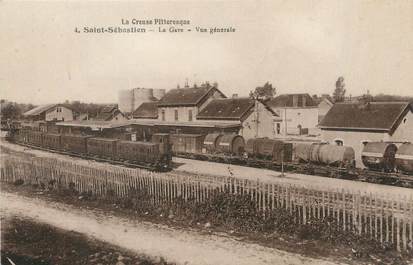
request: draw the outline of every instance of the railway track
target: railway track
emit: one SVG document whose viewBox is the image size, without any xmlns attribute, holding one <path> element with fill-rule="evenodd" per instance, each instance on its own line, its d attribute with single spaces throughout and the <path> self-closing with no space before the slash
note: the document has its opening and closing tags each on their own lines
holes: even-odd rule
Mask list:
<svg viewBox="0 0 413 265">
<path fill-rule="evenodd" d="M 389 173 L 379 172 L 368 170 L 355 168 L 341 168 L 326 166 L 312 164 L 292 163 L 278 163 L 269 160 L 265 160 L 242 158 L 234 156 L 227 156 L 215 154 L 192 154 L 180 153 L 173 156 L 184 158 L 229 164 L 259 168 L 264 168 L 280 172 L 285 172 L 310 175 L 350 180 L 378 184 L 403 187 L 409 188 L 413 188 L 413 176 L 406 175 L 398 173 Z M 115 160 L 99 157 L 58 150 L 53 150 L 41 147 L 23 143 L 18 143 L 10 141 L 15 144 L 38 150 L 50 152 L 85 159 L 133 168 L 141 168 L 153 171 L 167 172 L 173 169 L 171 167 L 162 169 L 152 166 L 125 161 Z"/>
<path fill-rule="evenodd" d="M 222 163 L 253 167 L 256 168 L 264 168 L 281 172 L 285 172 L 310 175 L 342 179 L 372 183 L 410 188 L 413 188 L 413 176 L 399 173 L 388 173 L 356 168 L 340 168 L 328 166 L 311 164 L 295 163 L 290 162 L 281 164 L 273 161 L 226 156 L 222 155 L 200 154 L 185 154 L 182 153 L 173 155 L 175 156 L 188 159 L 192 159 L 208 161 Z"/>
</svg>

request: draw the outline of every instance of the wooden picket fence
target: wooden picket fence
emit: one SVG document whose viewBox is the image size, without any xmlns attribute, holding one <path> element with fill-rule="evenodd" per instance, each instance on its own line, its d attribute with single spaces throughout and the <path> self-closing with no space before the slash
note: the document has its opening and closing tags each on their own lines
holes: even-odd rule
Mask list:
<svg viewBox="0 0 413 265">
<path fill-rule="evenodd" d="M 226 192 L 232 194 L 240 194 L 250 196 L 256 207 L 263 215 L 276 208 L 284 208 L 294 215 L 293 223 L 304 224 L 311 219 L 334 218 L 343 231 L 349 231 L 375 239 L 381 242 L 391 242 L 400 251 L 412 251 L 413 233 L 413 198 L 394 198 L 380 197 L 376 195 L 356 193 L 338 189 L 310 189 L 289 184 L 275 183 L 267 183 L 232 177 L 218 177 L 191 175 L 180 175 L 173 173 L 158 173 L 140 169 L 134 169 L 111 165 L 104 165 L 96 163 L 82 164 L 70 161 L 44 157 L 22 157 L 13 155 L 3 156 L 1 164 L 1 181 L 14 182 L 22 179 L 24 183 L 50 185 L 54 188 L 65 187 L 70 187 L 81 193 L 85 192 L 98 196 L 114 196 L 118 198 L 128 197 L 131 193 L 144 190 L 149 196 L 151 204 L 155 206 L 171 203 L 175 203 L 178 199 L 185 202 L 189 201 L 202 202 L 219 192 Z"/>
</svg>

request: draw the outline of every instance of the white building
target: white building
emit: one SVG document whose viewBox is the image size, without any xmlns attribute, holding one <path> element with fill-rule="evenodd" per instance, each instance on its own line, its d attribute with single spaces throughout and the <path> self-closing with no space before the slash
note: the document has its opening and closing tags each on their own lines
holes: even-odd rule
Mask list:
<svg viewBox="0 0 413 265">
<path fill-rule="evenodd" d="M 268 102 L 267 105 L 280 117 L 280 121 L 275 123 L 275 131 L 279 131 L 281 135 L 285 136 L 290 135 L 299 135 L 313 133 L 317 131 L 318 119 L 318 107 L 309 94 L 285 94 L 276 97 Z"/>
<path fill-rule="evenodd" d="M 361 152 L 365 142 L 376 141 L 388 141 L 397 143 L 408 142 L 413 142 L 413 103 L 403 102 L 373 102 L 364 104 L 358 103 L 336 103 L 330 110 L 319 125 L 322 131 L 322 139 L 330 143 L 335 143 L 339 145 L 351 146 L 355 151 L 357 165 L 362 167 L 361 158 Z"/>
<path fill-rule="evenodd" d="M 70 108 L 62 104 L 50 104 L 48 105 L 42 105 L 28 111 L 23 114 L 24 117 L 32 121 L 71 121 L 74 119 L 73 110 Z"/>
</svg>

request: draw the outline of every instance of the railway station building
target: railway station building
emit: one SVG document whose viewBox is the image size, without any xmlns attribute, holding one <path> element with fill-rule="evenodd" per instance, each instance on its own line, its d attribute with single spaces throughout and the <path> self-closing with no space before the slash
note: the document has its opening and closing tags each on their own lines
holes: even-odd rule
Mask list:
<svg viewBox="0 0 413 265">
<path fill-rule="evenodd" d="M 379 141 L 396 143 L 396 145 L 405 142 L 413 142 L 413 103 L 403 102 L 379 102 L 357 103 L 336 103 L 326 115 L 319 125 L 322 132 L 322 139 L 327 142 L 333 144 L 349 146 L 353 148 L 355 152 L 357 166 L 362 166 L 361 158 L 361 154 L 363 147 L 366 142 L 374 142 Z"/>
<path fill-rule="evenodd" d="M 198 134 L 206 134 L 215 132 L 230 133 L 238 133 L 241 128 L 241 124 L 237 121 L 204 121 L 182 122 L 173 122 L 159 121 L 155 119 L 134 119 L 136 120 L 119 121 L 115 122 L 111 121 L 102 121 L 92 120 L 74 121 L 62 122 L 56 123 L 59 133 L 66 134 L 88 135 L 111 138 L 135 141 L 150 141 L 153 134 L 158 133 L 175 133 Z"/>
<path fill-rule="evenodd" d="M 197 119 L 199 121 L 207 121 L 214 122 L 223 121 L 230 122 L 232 121 L 240 124 L 239 134 L 244 137 L 245 141 L 251 138 L 264 137 L 273 138 L 280 134 L 280 129 L 277 133 L 275 126 L 274 127 L 275 122 L 281 122 L 280 117 L 262 101 L 256 100 L 249 98 L 228 98 L 214 99 L 198 114 Z"/>
<path fill-rule="evenodd" d="M 224 94 L 214 86 L 208 85 L 204 85 L 199 87 L 190 87 L 171 89 L 157 102 L 158 116 L 158 120 L 164 122 L 188 122 L 195 121 L 198 114 L 204 108 L 214 99 L 223 98 L 227 98 Z"/>
</svg>

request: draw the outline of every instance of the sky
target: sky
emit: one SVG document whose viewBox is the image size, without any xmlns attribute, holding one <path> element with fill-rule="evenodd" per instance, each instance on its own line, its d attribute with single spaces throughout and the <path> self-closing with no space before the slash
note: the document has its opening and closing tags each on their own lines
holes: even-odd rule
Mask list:
<svg viewBox="0 0 413 265">
<path fill-rule="evenodd" d="M 342 75 L 345 79 L 347 95 L 360 95 L 368 91 L 372 94 L 382 93 L 413 96 L 413 1 L 407 0 L 387 1 L 289 0 L 268 2 L 262 1 L 202 1 L 82 2 L 16 2 L 0 1 L 0 97 L 17 102 L 40 104 L 77 100 L 100 103 L 117 102 L 119 90 L 138 87 L 170 89 L 186 83 L 218 82 L 220 90 L 229 97 L 234 93 L 245 96 L 253 89 L 268 81 L 276 87 L 278 94 L 289 93 L 332 94 L 337 78 Z M 121 19 L 152 19 L 157 18 L 189 20 L 191 32 L 175 33 L 159 33 L 157 26 L 150 26 L 155 32 L 132 34 L 108 34 L 76 33 L 74 28 L 112 26 L 121 26 Z M 234 27 L 236 32 L 212 34 L 195 32 L 195 27 Z"/>
</svg>

